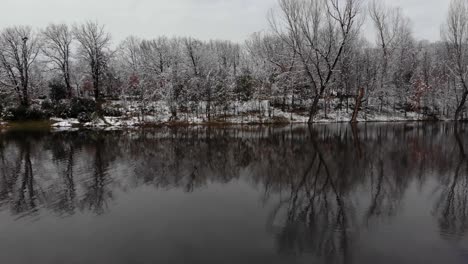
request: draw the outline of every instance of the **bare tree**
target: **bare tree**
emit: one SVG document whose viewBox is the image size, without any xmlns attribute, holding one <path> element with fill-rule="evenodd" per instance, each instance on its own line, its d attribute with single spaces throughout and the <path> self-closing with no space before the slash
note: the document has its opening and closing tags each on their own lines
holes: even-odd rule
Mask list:
<svg viewBox="0 0 468 264">
<path fill-rule="evenodd" d="M 79 54 L 89 65 L 89 69 L 93 83 L 94 95 L 96 101 L 100 106 L 101 96 L 100 92 L 101 80 L 110 56 L 110 49 L 111 37 L 105 30 L 104 26 L 99 24 L 96 22 L 87 22 L 87 23 L 74 27 L 74 34 L 80 45 Z"/>
<path fill-rule="evenodd" d="M 460 120 L 460 115 L 465 105 L 468 95 L 468 86 L 467 82 L 468 66 L 468 5 L 466 1 L 462 0 L 452 0 L 449 10 L 446 25 L 444 26 L 442 34 L 447 46 L 449 56 L 450 64 L 449 66 L 454 76 L 459 79 L 463 90 L 462 96 L 455 113 L 455 120 Z"/>
<path fill-rule="evenodd" d="M 193 68 L 193 74 L 197 77 L 200 73 L 200 52 L 199 50 L 202 45 L 203 44 L 199 41 L 192 38 L 185 38 L 184 41 L 184 47 L 186 54 L 188 57 L 190 61 L 190 63 Z"/>
<path fill-rule="evenodd" d="M 390 92 L 394 91 L 394 94 L 401 94 L 401 91 L 392 90 L 390 86 L 394 80 L 392 80 L 393 74 L 391 73 L 393 60 L 398 60 L 395 58 L 397 49 L 401 50 L 400 54 L 403 54 L 408 51 L 408 44 L 411 40 L 410 22 L 408 18 L 404 16 L 401 9 L 397 7 L 391 7 L 385 6 L 381 0 L 373 0 L 369 6 L 369 15 L 377 35 L 376 40 L 379 52 L 381 53 L 378 67 L 378 95 L 380 102 L 380 111 L 382 111 L 386 97 L 388 97 Z"/>
<path fill-rule="evenodd" d="M 20 26 L 4 29 L 0 35 L 0 51 L 1 75 L 0 84 L 3 86 L 14 88 L 18 96 L 21 105 L 27 107 L 30 105 L 30 96 L 29 92 L 31 84 L 30 83 L 30 70 L 38 55 L 40 46 L 38 39 L 30 27 Z"/>
<path fill-rule="evenodd" d="M 119 70 L 119 75 L 124 81 L 124 86 L 122 87 L 122 91 L 124 95 L 124 100 L 129 95 L 128 92 L 132 90 L 140 90 L 140 84 L 141 78 L 140 74 L 141 68 L 141 40 L 133 36 L 130 36 L 125 39 L 118 47 L 116 54 L 116 59 Z"/>
<path fill-rule="evenodd" d="M 136 74 L 138 71 L 140 50 L 141 40 L 133 36 L 130 36 L 125 39 L 119 46 L 119 53 L 118 51 L 119 56 L 123 61 L 123 62 L 127 68 L 128 67 L 131 73 L 132 74 Z"/>
<path fill-rule="evenodd" d="M 365 39 L 360 39 L 359 41 L 352 44 L 351 54 L 345 62 L 349 60 L 349 64 L 342 68 L 341 75 L 345 76 L 344 80 L 350 88 L 356 92 L 354 96 L 355 102 L 354 109 L 352 114 L 351 123 L 358 123 L 358 116 L 361 109 L 367 98 L 369 98 L 370 93 L 374 91 L 377 79 L 377 61 L 375 57 L 375 49 L 372 49 L 369 43 Z"/>
<path fill-rule="evenodd" d="M 67 95 L 70 99 L 72 95 L 71 76 L 70 64 L 71 52 L 71 45 L 73 40 L 73 36 L 72 32 L 66 24 L 50 24 L 42 33 L 44 44 L 42 50 L 44 54 L 47 58 L 49 63 L 53 64 L 53 69 L 57 70 L 61 73 L 67 91 Z"/>
<path fill-rule="evenodd" d="M 285 112 L 288 96 L 292 94 L 291 104 L 294 109 L 294 91 L 298 88 L 296 84 L 298 81 L 297 75 L 301 75 L 303 73 L 297 70 L 297 55 L 294 50 L 287 45 L 282 39 L 274 35 L 255 33 L 246 43 L 247 50 L 253 65 L 252 69 L 256 74 L 260 81 L 267 84 L 266 86 L 273 86 L 277 87 L 282 98 L 282 110 Z M 273 96 L 271 89 L 266 90 L 268 91 L 263 92 L 263 96 Z M 274 78 L 270 78 L 273 74 Z"/>
<path fill-rule="evenodd" d="M 369 6 L 369 14 L 372 22 L 377 33 L 377 43 L 382 52 L 383 65 L 382 70 L 385 74 L 387 69 L 389 57 L 393 51 L 396 38 L 398 31 L 403 20 L 402 16 L 401 9 L 397 8 L 390 8 L 384 5 L 381 0 L 373 0 Z"/>
<path fill-rule="evenodd" d="M 356 35 L 361 24 L 358 17 L 360 11 L 361 3 L 359 0 L 348 0 L 344 1 L 336 0 L 322 0 L 318 1 L 310 0 L 279 0 L 281 15 L 281 20 L 276 19 L 275 16 L 271 16 L 270 22 L 275 33 L 291 46 L 299 56 L 304 68 L 304 70 L 311 84 L 314 96 L 309 115 L 309 123 L 312 122 L 318 111 L 318 104 L 325 91 L 330 87 L 339 62 L 342 57 L 346 55 L 346 46 L 351 39 Z"/>
</svg>

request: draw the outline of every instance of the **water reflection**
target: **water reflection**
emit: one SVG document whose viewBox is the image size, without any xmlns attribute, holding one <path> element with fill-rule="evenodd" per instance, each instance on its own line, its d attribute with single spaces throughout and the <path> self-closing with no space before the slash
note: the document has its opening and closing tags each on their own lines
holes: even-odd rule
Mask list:
<svg viewBox="0 0 468 264">
<path fill-rule="evenodd" d="M 438 217 L 439 227 L 442 234 L 448 238 L 457 240 L 462 238 L 465 236 L 468 226 L 468 213 L 467 209 L 468 195 L 468 161 L 465 150 L 465 145 L 463 141 L 463 131 L 456 127 L 454 131 L 454 136 L 456 140 L 458 151 L 458 155 L 453 156 L 456 163 L 453 170 L 440 179 L 441 184 L 440 187 L 441 189 L 440 196 L 436 205 L 436 213 Z"/>
<path fill-rule="evenodd" d="M 0 183 L 0 209 L 21 223 L 30 223 L 45 218 L 65 219 L 88 213 L 97 217 L 112 213 L 126 196 L 147 187 L 163 195 L 179 190 L 189 196 L 198 193 L 208 193 L 210 197 L 229 200 L 235 203 L 238 197 L 224 195 L 224 191 L 233 187 L 240 197 L 252 187 L 258 199 L 254 202 L 257 210 L 265 213 L 264 217 L 244 216 L 253 222 L 261 220 L 266 228 L 259 231 L 274 242 L 273 251 L 278 261 L 282 256 L 292 262 L 316 260 L 320 263 L 373 263 L 377 261 L 385 263 L 417 263 L 423 260 L 427 263 L 439 263 L 441 259 L 447 263 L 462 263 L 466 246 L 468 172 L 464 126 L 455 127 L 451 124 L 423 124 L 316 125 L 312 127 L 300 126 L 285 127 L 191 128 L 101 132 L 92 131 L 56 132 L 6 132 L 0 135 L 1 174 Z M 405 238 L 406 234 L 381 237 L 380 230 L 405 230 L 412 221 L 418 221 L 440 237 L 423 240 L 442 249 L 430 254 L 425 247 L 419 254 L 417 247 L 410 253 L 403 253 L 407 245 L 395 242 Z M 240 205 L 228 209 L 236 216 L 244 211 Z M 193 217 L 195 213 L 181 211 L 176 214 L 181 217 Z M 401 247 L 402 253 L 390 253 L 392 247 Z M 146 219 L 145 211 L 139 211 L 139 218 Z M 217 215 L 200 208 L 200 213 Z M 387 252 L 375 250 L 380 244 Z M 164 233 L 171 237 L 171 230 Z M 457 257 L 448 259 L 455 252 Z M 245 227 L 238 225 L 239 232 Z M 382 239 L 375 243 L 376 236 Z"/>
</svg>

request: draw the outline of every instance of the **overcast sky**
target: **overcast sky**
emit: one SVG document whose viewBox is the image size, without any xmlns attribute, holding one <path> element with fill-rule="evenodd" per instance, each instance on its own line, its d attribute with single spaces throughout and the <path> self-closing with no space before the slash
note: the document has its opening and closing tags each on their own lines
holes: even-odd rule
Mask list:
<svg viewBox="0 0 468 264">
<path fill-rule="evenodd" d="M 87 20 L 95 20 L 105 24 L 116 42 L 130 35 L 134 35 L 146 38 L 151 38 L 162 35 L 171 36 L 191 36 L 203 39 L 227 39 L 240 42 L 248 38 L 251 33 L 269 28 L 266 18 L 269 9 L 276 5 L 276 0 L 1 0 L 0 28 L 13 25 L 27 24 L 36 27 L 42 27 L 52 22 L 65 22 L 70 24 Z M 411 17 L 415 36 L 419 39 L 438 40 L 440 33 L 440 25 L 443 21 L 448 8 L 449 0 L 383 0 L 394 6 L 398 5 L 402 7 L 405 14 Z"/>
</svg>

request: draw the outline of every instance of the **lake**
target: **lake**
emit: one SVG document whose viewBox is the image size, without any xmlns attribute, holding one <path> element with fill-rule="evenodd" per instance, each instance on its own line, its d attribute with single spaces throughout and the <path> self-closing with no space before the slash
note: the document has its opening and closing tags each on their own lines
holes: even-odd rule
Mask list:
<svg viewBox="0 0 468 264">
<path fill-rule="evenodd" d="M 4 131 L 0 135 L 0 263 L 23 263 L 45 264 L 54 263 L 255 263 L 468 263 L 468 133 L 465 124 L 456 129 L 453 123 L 418 123 L 368 124 L 352 127 L 346 124 L 274 127 L 195 127 L 110 131 L 46 131 L 22 130 Z"/>
</svg>

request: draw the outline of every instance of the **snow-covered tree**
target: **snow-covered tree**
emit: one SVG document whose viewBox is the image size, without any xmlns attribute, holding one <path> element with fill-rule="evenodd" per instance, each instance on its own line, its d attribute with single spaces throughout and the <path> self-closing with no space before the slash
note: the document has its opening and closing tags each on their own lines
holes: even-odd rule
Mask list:
<svg viewBox="0 0 468 264">
<path fill-rule="evenodd" d="M 101 93 L 102 79 L 109 59 L 111 54 L 110 48 L 111 40 L 110 34 L 105 31 L 105 27 L 95 22 L 89 21 L 80 25 L 76 25 L 73 30 L 75 37 L 79 44 L 78 55 L 89 65 L 88 72 L 92 78 L 94 97 L 98 103 L 101 99 Z"/>
<path fill-rule="evenodd" d="M 22 106 L 27 107 L 30 105 L 30 91 L 33 85 L 31 81 L 33 75 L 32 71 L 35 70 L 34 65 L 36 63 L 40 48 L 40 43 L 39 39 L 32 29 L 31 27 L 21 26 L 6 28 L 0 34 L 0 61 L 1 65 L 0 76 L 0 85 L 13 89 L 17 94 L 19 101 Z"/>
<path fill-rule="evenodd" d="M 70 98 L 72 95 L 71 64 L 72 50 L 73 33 L 67 24 L 50 24 L 42 33 L 43 46 L 42 50 L 47 62 L 51 64 L 51 68 L 55 71 L 59 72 L 62 77 L 64 83 L 66 88 L 67 96 Z"/>
</svg>

